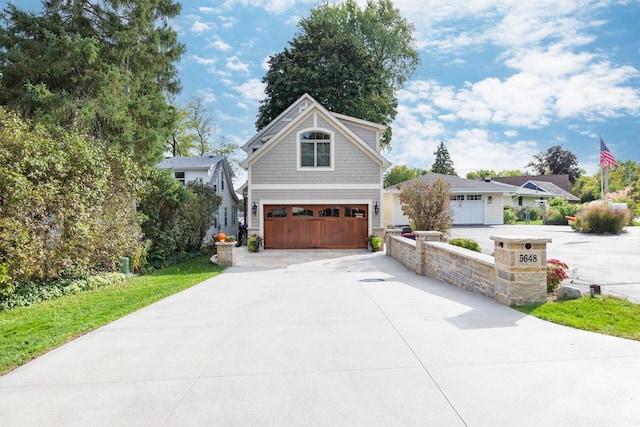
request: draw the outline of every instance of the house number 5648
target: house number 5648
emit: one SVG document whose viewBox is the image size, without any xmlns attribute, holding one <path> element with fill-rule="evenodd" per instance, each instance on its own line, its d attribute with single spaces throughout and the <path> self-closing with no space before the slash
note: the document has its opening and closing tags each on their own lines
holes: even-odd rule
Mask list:
<svg viewBox="0 0 640 427">
<path fill-rule="evenodd" d="M 522 263 L 537 263 L 538 259 L 536 254 L 520 254 L 519 257 L 519 262 Z"/>
</svg>

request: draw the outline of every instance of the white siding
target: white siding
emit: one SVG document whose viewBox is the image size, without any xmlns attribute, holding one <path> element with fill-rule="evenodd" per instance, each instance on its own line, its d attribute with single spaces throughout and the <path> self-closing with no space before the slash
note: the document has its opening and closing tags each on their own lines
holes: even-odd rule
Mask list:
<svg viewBox="0 0 640 427">
<path fill-rule="evenodd" d="M 484 224 L 491 225 L 502 224 L 504 223 L 503 200 L 501 194 L 490 195 L 485 195 L 485 213 Z M 491 200 L 488 198 L 491 197 Z"/>
</svg>

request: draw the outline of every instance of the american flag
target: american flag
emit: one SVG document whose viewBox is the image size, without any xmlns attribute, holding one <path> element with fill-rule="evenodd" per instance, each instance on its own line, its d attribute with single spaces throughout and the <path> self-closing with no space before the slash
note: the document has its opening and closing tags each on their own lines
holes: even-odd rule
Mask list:
<svg viewBox="0 0 640 427">
<path fill-rule="evenodd" d="M 616 162 L 613 156 L 602 139 L 600 137 L 600 167 L 608 168 L 616 165 Z"/>
</svg>

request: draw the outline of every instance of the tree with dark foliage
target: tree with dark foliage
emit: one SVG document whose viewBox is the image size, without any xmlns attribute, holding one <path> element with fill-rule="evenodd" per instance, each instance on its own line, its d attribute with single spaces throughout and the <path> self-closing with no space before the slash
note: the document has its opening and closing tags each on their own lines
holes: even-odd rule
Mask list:
<svg viewBox="0 0 640 427">
<path fill-rule="evenodd" d="M 529 163 L 526 167 L 532 167 L 537 174 L 543 175 L 568 174 L 570 182 L 573 184 L 582 174 L 582 170 L 578 168 L 578 161 L 576 156 L 571 151 L 563 149 L 561 145 L 551 146 L 546 152 L 541 152 L 533 156 L 535 160 Z"/>
</svg>

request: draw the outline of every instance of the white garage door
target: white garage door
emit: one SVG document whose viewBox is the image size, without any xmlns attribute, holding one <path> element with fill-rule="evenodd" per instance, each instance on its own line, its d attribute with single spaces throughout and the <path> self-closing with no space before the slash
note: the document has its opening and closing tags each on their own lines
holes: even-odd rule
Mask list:
<svg viewBox="0 0 640 427">
<path fill-rule="evenodd" d="M 453 224 L 484 224 L 484 211 L 483 196 L 479 194 L 473 194 L 471 195 L 455 195 L 451 196 L 451 208 L 453 215 Z"/>
</svg>

